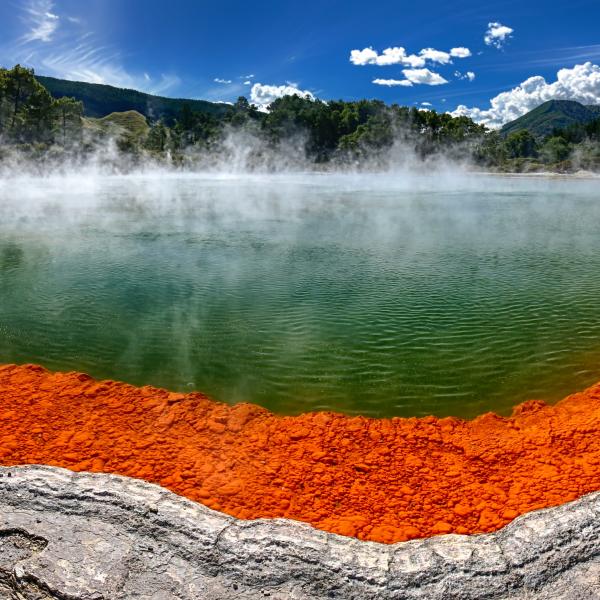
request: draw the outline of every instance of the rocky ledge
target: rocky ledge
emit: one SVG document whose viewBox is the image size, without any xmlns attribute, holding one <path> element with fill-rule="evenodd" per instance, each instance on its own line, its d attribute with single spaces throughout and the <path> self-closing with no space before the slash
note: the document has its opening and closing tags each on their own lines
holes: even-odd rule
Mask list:
<svg viewBox="0 0 600 600">
<path fill-rule="evenodd" d="M 246 521 L 224 515 L 149 483 L 116 475 L 80 473 L 44 466 L 0 468 L 0 598 L 33 599 L 105 600 L 126 598 L 227 600 L 234 599 L 409 599 L 558 598 L 565 599 L 600 598 L 600 493 L 593 493 L 569 504 L 524 515 L 496 533 L 469 536 L 447 535 L 389 545 L 361 541 L 317 530 L 306 524 L 281 519 Z"/>
</svg>

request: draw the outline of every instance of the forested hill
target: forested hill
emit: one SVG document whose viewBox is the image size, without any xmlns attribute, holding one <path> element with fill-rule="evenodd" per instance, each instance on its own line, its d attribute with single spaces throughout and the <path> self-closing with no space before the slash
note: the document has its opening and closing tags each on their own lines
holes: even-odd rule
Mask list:
<svg viewBox="0 0 600 600">
<path fill-rule="evenodd" d="M 519 129 L 502 133 L 490 130 L 466 117 L 369 100 L 322 100 L 295 95 L 276 98 L 264 113 L 242 96 L 231 106 L 202 101 L 169 99 L 103 85 L 80 83 L 35 76 L 34 71 L 17 65 L 11 69 L 0 69 L 0 167 L 18 157 L 32 164 L 79 160 L 100 159 L 125 168 L 151 159 L 184 168 L 217 168 L 231 164 L 237 169 L 270 170 L 282 168 L 347 168 L 384 169 L 421 161 L 455 161 L 493 170 L 524 172 L 554 170 L 566 173 L 581 170 L 600 171 L 600 117 L 591 119 L 600 109 L 566 101 L 546 103 L 514 123 Z M 548 134 L 540 134 L 540 124 L 553 126 Z"/>
<path fill-rule="evenodd" d="M 552 134 L 554 130 L 566 128 L 573 125 L 583 125 L 591 122 L 600 117 L 600 106 L 584 105 L 576 101 L 564 100 L 551 100 L 546 102 L 519 118 L 505 125 L 500 132 L 505 136 L 523 130 L 528 130 L 535 138 L 542 138 Z"/>
<path fill-rule="evenodd" d="M 36 75 L 36 79 L 47 89 L 54 98 L 70 97 L 83 102 L 85 116 L 101 118 L 115 112 L 122 112 L 134 110 L 151 120 L 162 119 L 167 122 L 174 122 L 180 115 L 184 105 L 188 105 L 192 111 L 203 113 L 217 117 L 223 116 L 231 110 L 229 105 L 201 100 L 175 99 L 157 96 L 134 90 L 119 88 L 107 85 L 71 81 Z"/>
</svg>

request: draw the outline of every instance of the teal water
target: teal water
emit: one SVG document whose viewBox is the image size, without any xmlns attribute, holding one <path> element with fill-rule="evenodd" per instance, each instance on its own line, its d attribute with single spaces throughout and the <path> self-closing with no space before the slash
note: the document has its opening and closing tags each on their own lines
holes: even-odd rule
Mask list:
<svg viewBox="0 0 600 600">
<path fill-rule="evenodd" d="M 600 181 L 505 178 L 480 176 L 440 177 L 308 175 L 236 177 L 160 175 L 0 181 L 0 362 L 35 362 L 56 370 L 82 370 L 94 376 L 185 391 L 200 390 L 224 402 L 251 401 L 283 414 L 325 409 L 372 416 L 455 415 L 469 418 L 489 409 L 506 414 L 514 404 L 533 397 L 553 401 L 600 380 Z"/>
</svg>

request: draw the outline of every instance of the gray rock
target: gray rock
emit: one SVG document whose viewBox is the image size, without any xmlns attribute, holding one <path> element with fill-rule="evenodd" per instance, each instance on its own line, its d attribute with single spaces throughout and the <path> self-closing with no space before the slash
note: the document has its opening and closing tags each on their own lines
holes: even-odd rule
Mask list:
<svg viewBox="0 0 600 600">
<path fill-rule="evenodd" d="M 305 524 L 284 520 L 241 521 L 214 511 L 149 483 L 113 475 L 78 473 L 52 467 L 28 466 L 0 469 L 0 598 L 25 600 L 60 599 L 78 600 L 149 599 L 235 600 L 240 599 L 300 600 L 337 598 L 345 600 L 396 599 L 600 599 L 600 493 L 591 494 L 575 502 L 522 516 L 497 533 L 471 536 L 447 535 L 391 545 L 364 542 L 319 531 Z"/>
</svg>

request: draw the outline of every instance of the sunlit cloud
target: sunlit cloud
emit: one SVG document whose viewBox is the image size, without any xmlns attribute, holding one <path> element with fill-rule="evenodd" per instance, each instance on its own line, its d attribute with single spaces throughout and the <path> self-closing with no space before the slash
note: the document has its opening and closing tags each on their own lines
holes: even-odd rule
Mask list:
<svg viewBox="0 0 600 600">
<path fill-rule="evenodd" d="M 484 36 L 484 41 L 486 45 L 494 47 L 498 49 L 502 48 L 507 41 L 512 37 L 513 29 L 498 22 L 490 22 Z"/>
<path fill-rule="evenodd" d="M 420 51 L 419 54 L 421 57 L 432 62 L 443 64 L 448 64 L 451 60 L 451 56 L 449 52 L 440 51 L 433 48 L 425 48 Z"/>
<path fill-rule="evenodd" d="M 85 29 L 83 22 L 79 18 L 60 15 L 51 0 L 31 0 L 23 9 L 23 22 L 27 30 L 16 38 L 0 45 L 0 61 L 5 64 L 14 64 L 19 63 L 34 69 L 38 74 L 71 80 L 111 85 L 123 88 L 131 88 L 157 94 L 167 93 L 181 83 L 180 77 L 172 73 L 162 73 L 158 75 L 152 75 L 147 72 L 133 73 L 125 67 L 120 53 L 109 44 L 103 43 L 97 35 Z"/>
<path fill-rule="evenodd" d="M 23 35 L 22 40 L 26 42 L 40 41 L 46 43 L 52 41 L 54 35 L 60 24 L 60 19 L 58 15 L 53 12 L 54 8 L 54 4 L 49 0 L 31 0 L 25 5 L 23 19 L 26 25 L 30 29 Z"/>
<path fill-rule="evenodd" d="M 463 80 L 467 80 L 471 82 L 475 81 L 476 75 L 473 71 L 468 71 L 464 73 L 460 71 L 455 71 L 454 76 L 458 79 Z"/>
<path fill-rule="evenodd" d="M 427 85 L 433 86 L 446 84 L 449 82 L 438 73 L 432 71 L 426 68 L 421 69 L 405 69 L 402 71 L 407 80 L 414 84 Z"/>
<path fill-rule="evenodd" d="M 369 47 L 360 50 L 351 50 L 350 57 L 350 62 L 356 66 L 373 65 L 384 66 L 400 64 L 410 66 L 424 66 L 425 62 L 424 58 L 414 55 L 408 55 L 403 47 L 392 47 L 384 49 L 382 53 L 378 54 L 373 48 Z"/>
<path fill-rule="evenodd" d="M 450 51 L 450 55 L 451 57 L 462 58 L 467 58 L 471 56 L 472 56 L 472 54 L 469 48 L 463 47 L 455 47 L 457 48 L 452 48 Z"/>
<path fill-rule="evenodd" d="M 233 83 L 232 82 L 232 80 L 221 78 L 214 78 L 214 80 L 213 81 L 220 84 L 225 84 L 225 85 Z"/>
<path fill-rule="evenodd" d="M 471 56 L 471 52 L 468 48 L 462 47 L 453 48 L 448 52 L 438 50 L 434 48 L 424 48 L 417 54 L 408 54 L 404 47 L 390 47 L 383 50 L 381 55 L 370 46 L 361 50 L 355 49 L 350 52 L 350 62 L 356 66 L 375 65 L 380 66 L 399 65 L 408 66 L 414 68 L 424 67 L 427 61 L 439 64 L 447 64 L 452 62 L 452 58 L 466 58 Z"/>
<path fill-rule="evenodd" d="M 434 86 L 450 83 L 438 73 L 432 71 L 426 68 L 421 69 L 404 69 L 402 72 L 405 78 L 406 79 L 388 79 L 378 78 L 373 80 L 372 83 L 377 85 L 391 87 L 400 86 L 407 87 L 411 87 L 414 85 L 427 85 Z"/>
<path fill-rule="evenodd" d="M 600 104 L 600 66 L 587 62 L 570 68 L 565 68 L 558 71 L 556 81 L 549 84 L 543 76 L 530 77 L 512 90 L 500 93 L 490 100 L 490 108 L 484 109 L 460 105 L 451 114 L 455 116 L 467 115 L 478 123 L 482 123 L 491 127 L 498 127 L 525 114 L 548 100 L 574 100 L 584 104 Z"/>
<path fill-rule="evenodd" d="M 252 104 L 256 105 L 259 110 L 263 111 L 267 111 L 270 104 L 278 98 L 290 95 L 297 95 L 303 97 L 307 97 L 313 100 L 315 99 L 314 95 L 308 90 L 302 90 L 295 86 L 289 85 L 266 85 L 259 83 L 255 83 L 251 89 L 250 99 Z"/>
<path fill-rule="evenodd" d="M 391 87 L 399 86 L 408 87 L 412 87 L 412 82 L 406 79 L 401 80 L 395 79 L 387 79 L 377 78 L 372 81 L 372 83 L 377 85 Z"/>
</svg>

